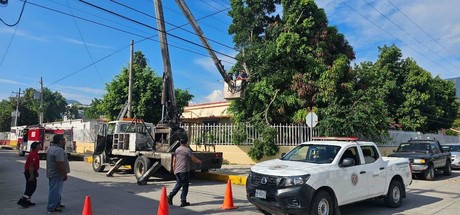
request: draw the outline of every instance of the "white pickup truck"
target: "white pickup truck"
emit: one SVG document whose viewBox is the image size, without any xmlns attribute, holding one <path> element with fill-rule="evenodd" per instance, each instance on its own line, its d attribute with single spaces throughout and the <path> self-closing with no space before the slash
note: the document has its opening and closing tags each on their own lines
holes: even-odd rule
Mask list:
<svg viewBox="0 0 460 215">
<path fill-rule="evenodd" d="M 336 215 L 340 214 L 339 206 L 373 198 L 382 197 L 389 207 L 399 207 L 406 194 L 406 187 L 412 183 L 411 169 L 409 160 L 405 158 L 396 158 L 382 157 L 375 143 L 358 141 L 354 138 L 322 138 L 322 140 L 316 140 L 300 144 L 278 159 L 261 162 L 253 166 L 247 180 L 246 187 L 247 197 L 250 202 L 256 206 L 258 210 L 266 214 L 285 214 Z"/>
</svg>

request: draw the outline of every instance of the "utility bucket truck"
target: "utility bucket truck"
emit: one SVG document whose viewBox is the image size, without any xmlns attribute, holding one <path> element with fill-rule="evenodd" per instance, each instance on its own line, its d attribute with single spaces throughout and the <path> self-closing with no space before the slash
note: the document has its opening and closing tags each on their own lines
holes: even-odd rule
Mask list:
<svg viewBox="0 0 460 215">
<path fill-rule="evenodd" d="M 172 159 L 175 149 L 180 145 L 178 141 L 182 135 L 187 135 L 184 130 L 179 129 L 175 131 L 170 127 L 161 125 L 155 126 L 151 123 L 144 122 L 138 119 L 112 121 L 99 127 L 93 158 L 92 167 L 95 172 L 100 172 L 104 171 L 105 167 L 112 167 L 106 174 L 110 178 L 122 165 L 130 165 L 139 185 L 145 185 L 150 177 L 160 170 L 173 173 L 172 163 Z M 191 167 L 192 171 L 199 170 L 206 173 L 210 169 L 216 169 L 221 168 L 223 159 L 221 152 L 195 152 L 192 153 L 203 162 L 199 164 L 192 163 Z"/>
<path fill-rule="evenodd" d="M 149 177 L 159 170 L 164 169 L 169 172 L 173 172 L 172 161 L 175 149 L 180 146 L 179 139 L 183 138 L 188 135 L 185 130 L 180 127 L 180 113 L 177 106 L 175 95 L 167 38 L 167 33 L 163 16 L 162 0 L 155 0 L 155 12 L 164 69 L 163 73 L 162 106 L 162 120 L 155 126 L 150 123 L 146 123 L 141 120 L 134 119 L 113 121 L 101 127 L 97 140 L 93 157 L 93 169 L 98 172 L 103 171 L 104 167 L 110 164 L 115 164 L 108 172 L 106 176 L 112 176 L 115 171 L 123 165 L 131 165 L 138 183 L 141 185 L 145 184 Z M 241 98 L 244 91 L 244 82 L 248 81 L 249 77 L 244 77 L 240 80 L 233 80 L 226 72 L 207 40 L 189 9 L 183 0 L 176 0 L 176 2 L 198 36 L 213 60 L 218 70 L 225 82 L 226 97 L 233 99 Z M 205 172 L 211 169 L 221 168 L 223 157 L 222 152 L 193 152 L 196 157 L 202 161 L 200 165 L 192 164 L 192 170 L 200 170 Z M 123 109 L 119 116 L 124 116 Z M 244 73 L 248 73 L 246 67 Z"/>
</svg>

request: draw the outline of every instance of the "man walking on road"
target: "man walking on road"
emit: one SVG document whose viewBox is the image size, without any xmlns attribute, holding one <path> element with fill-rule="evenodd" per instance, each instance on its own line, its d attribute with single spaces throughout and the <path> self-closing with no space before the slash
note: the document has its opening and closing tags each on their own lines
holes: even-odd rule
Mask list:
<svg viewBox="0 0 460 215">
<path fill-rule="evenodd" d="M 181 202 L 180 207 L 184 207 L 190 205 L 190 203 L 186 201 L 189 185 L 190 176 L 191 162 L 192 161 L 196 163 L 201 163 L 201 161 L 192 154 L 192 150 L 188 144 L 188 138 L 184 131 L 183 135 L 179 139 L 181 145 L 175 150 L 175 154 L 173 157 L 173 167 L 174 173 L 176 177 L 176 184 L 172 191 L 168 194 L 168 204 L 172 206 L 172 199 L 182 187 Z"/>
<path fill-rule="evenodd" d="M 66 140 L 62 134 L 58 134 L 53 137 L 53 145 L 48 149 L 47 154 L 47 176 L 49 179 L 49 191 L 48 200 L 47 213 L 60 213 L 65 206 L 61 204 L 61 197 L 63 185 L 63 182 L 67 180 L 67 175 L 70 171 L 69 162 L 66 154 L 64 150 L 66 144 Z"/>
</svg>

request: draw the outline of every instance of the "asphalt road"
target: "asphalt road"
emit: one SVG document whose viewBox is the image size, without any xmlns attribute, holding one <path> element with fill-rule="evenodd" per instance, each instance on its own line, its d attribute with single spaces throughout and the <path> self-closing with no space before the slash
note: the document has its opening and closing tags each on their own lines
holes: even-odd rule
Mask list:
<svg viewBox="0 0 460 215">
<path fill-rule="evenodd" d="M 141 215 L 148 214 L 156 214 L 160 199 L 161 189 L 165 186 L 168 192 L 174 187 L 174 180 L 156 178 L 150 181 L 144 186 L 138 186 L 133 175 L 129 174 L 118 173 L 113 177 L 106 177 L 104 173 L 96 173 L 92 171 L 90 164 L 82 161 L 71 161 L 71 172 L 69 180 L 65 182 L 62 201 L 66 206 L 63 214 L 71 214 L 80 215 L 82 212 L 85 196 L 90 195 L 93 214 L 137 214 Z M 342 215 L 366 215 L 370 214 L 377 215 L 404 214 L 412 215 L 453 214 L 458 214 L 460 210 L 460 171 L 454 171 L 452 176 L 437 175 L 436 181 L 430 181 L 414 180 L 408 189 L 408 195 L 400 208 L 387 208 L 384 204 L 382 199 L 370 200 L 340 207 Z M 45 214 L 46 208 L 48 188 L 47 179 L 45 175 L 45 161 L 41 161 L 41 167 L 37 190 L 32 200 L 38 204 L 33 207 L 23 209 L 16 205 L 16 201 L 23 194 L 25 181 L 22 171 L 25 158 L 19 158 L 14 151 L 0 149 L 0 214 L 11 215 Z M 191 185 L 188 198 L 192 205 L 184 208 L 178 207 L 180 193 L 174 199 L 175 206 L 169 206 L 170 214 L 176 215 L 191 214 L 261 214 L 246 199 L 244 186 L 232 185 L 233 202 L 237 209 L 229 210 L 221 210 L 220 207 L 223 202 L 226 190 L 226 183 L 222 182 L 193 179 Z"/>
<path fill-rule="evenodd" d="M 82 161 L 70 161 L 71 172 L 69 178 L 64 184 L 62 204 L 66 205 L 63 214 L 81 215 L 86 195 L 90 195 L 93 215 L 104 214 L 110 215 L 129 214 L 138 215 L 157 214 L 161 191 L 164 186 L 168 192 L 174 187 L 175 181 L 156 178 L 144 186 L 137 185 L 133 174 L 116 174 L 112 177 L 106 177 L 104 173 L 94 173 L 90 164 Z M 26 158 L 19 158 L 15 151 L 0 149 L 0 215 L 20 215 L 45 214 L 48 194 L 48 183 L 45 170 L 46 165 L 45 161 L 41 161 L 40 176 L 38 182 L 38 187 L 32 199 L 38 205 L 24 209 L 15 204 L 24 191 L 25 181 L 22 170 Z M 174 199 L 174 205 L 168 207 L 171 215 L 200 214 L 260 214 L 246 199 L 244 186 L 232 185 L 233 202 L 237 209 L 229 210 L 221 210 L 220 207 L 223 203 L 227 184 L 222 182 L 193 179 L 190 186 L 188 200 L 192 205 L 182 208 L 178 206 L 180 202 L 180 192 Z"/>
</svg>

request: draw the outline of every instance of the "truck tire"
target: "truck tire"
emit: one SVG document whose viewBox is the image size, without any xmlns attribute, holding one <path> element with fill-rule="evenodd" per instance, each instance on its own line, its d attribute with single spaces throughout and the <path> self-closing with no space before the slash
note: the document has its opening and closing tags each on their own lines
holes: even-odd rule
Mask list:
<svg viewBox="0 0 460 215">
<path fill-rule="evenodd" d="M 433 165 L 431 164 L 429 164 L 428 168 L 423 174 L 425 175 L 423 175 L 425 180 L 432 181 L 434 180 L 435 176 L 435 170 Z"/>
<path fill-rule="evenodd" d="M 385 204 L 389 207 L 396 208 L 401 206 L 403 200 L 403 196 L 404 190 L 403 186 L 400 180 L 394 179 L 390 182 L 389 189 L 386 196 L 385 195 L 384 200 Z"/>
<path fill-rule="evenodd" d="M 146 157 L 141 155 L 135 160 L 134 167 L 134 174 L 136 179 L 139 180 L 142 176 L 151 166 L 152 165 L 150 159 L 149 159 Z"/>
<path fill-rule="evenodd" d="M 92 167 L 95 172 L 101 172 L 105 169 L 105 165 L 103 165 L 103 155 L 101 154 L 97 155 L 93 155 Z"/>
<path fill-rule="evenodd" d="M 313 215 L 332 215 L 334 211 L 333 208 L 335 207 L 333 207 L 334 202 L 328 192 L 327 192 L 323 190 L 320 190 L 314 195 L 310 210 L 308 214 Z"/>
<path fill-rule="evenodd" d="M 18 156 L 22 157 L 25 156 L 25 151 L 24 151 L 22 146 L 19 145 L 18 148 Z"/>
<path fill-rule="evenodd" d="M 451 162 L 450 161 L 446 161 L 446 164 L 444 168 L 443 173 L 445 176 L 450 176 L 452 172 Z"/>
</svg>

